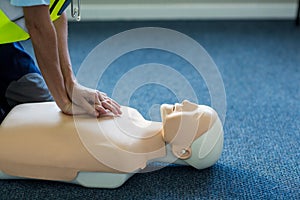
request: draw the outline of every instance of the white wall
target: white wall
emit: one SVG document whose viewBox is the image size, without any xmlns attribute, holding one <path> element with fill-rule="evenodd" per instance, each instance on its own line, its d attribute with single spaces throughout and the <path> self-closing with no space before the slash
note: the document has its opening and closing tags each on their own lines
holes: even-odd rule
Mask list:
<svg viewBox="0 0 300 200">
<path fill-rule="evenodd" d="M 81 0 L 81 19 L 84 20 L 159 20 L 188 19 L 292 19 L 296 17 L 297 4 L 297 0 L 218 0 Z"/>
<path fill-rule="evenodd" d="M 163 4 L 182 3 L 250 3 L 248 2 L 257 3 L 282 3 L 287 2 L 294 3 L 298 1 L 296 0 L 80 0 L 83 2 L 81 3 L 94 4 L 141 4 Z"/>
</svg>

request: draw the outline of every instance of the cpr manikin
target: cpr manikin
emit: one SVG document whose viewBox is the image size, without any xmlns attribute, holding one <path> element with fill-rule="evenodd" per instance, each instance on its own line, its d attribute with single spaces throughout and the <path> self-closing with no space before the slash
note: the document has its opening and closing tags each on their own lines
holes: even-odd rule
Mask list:
<svg viewBox="0 0 300 200">
<path fill-rule="evenodd" d="M 146 121 L 137 110 L 129 107 L 122 106 L 122 115 L 117 117 L 111 116 L 96 119 L 89 116 L 80 116 L 74 117 L 62 114 L 54 102 L 25 104 L 15 107 L 8 115 L 0 126 L 0 179 L 21 178 L 30 178 L 62 181 L 74 183 L 89 187 L 108 188 L 114 188 L 121 185 L 134 174 L 139 172 L 149 165 L 157 162 L 174 163 L 193 166 L 198 169 L 206 168 L 214 164 L 220 156 L 223 145 L 223 131 L 221 122 L 215 111 L 207 106 L 194 104 L 188 101 L 184 101 L 180 104 L 170 105 L 165 104 L 161 105 L 161 114 L 162 122 Z"/>
</svg>

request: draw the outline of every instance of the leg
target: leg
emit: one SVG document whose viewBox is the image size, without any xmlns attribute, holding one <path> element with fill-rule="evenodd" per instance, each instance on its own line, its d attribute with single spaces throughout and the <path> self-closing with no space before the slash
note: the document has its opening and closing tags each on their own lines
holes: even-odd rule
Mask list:
<svg viewBox="0 0 300 200">
<path fill-rule="evenodd" d="M 52 97 L 49 92 L 43 79 L 38 68 L 35 64 L 33 60 L 24 50 L 20 43 L 11 43 L 7 44 L 1 44 L 0 47 L 0 106 L 4 117 L 9 112 L 12 107 L 18 104 L 23 103 L 30 102 L 47 101 L 51 101 Z"/>
<path fill-rule="evenodd" d="M 1 123 L 5 117 L 5 113 L 3 109 L 0 107 L 0 125 Z"/>
</svg>

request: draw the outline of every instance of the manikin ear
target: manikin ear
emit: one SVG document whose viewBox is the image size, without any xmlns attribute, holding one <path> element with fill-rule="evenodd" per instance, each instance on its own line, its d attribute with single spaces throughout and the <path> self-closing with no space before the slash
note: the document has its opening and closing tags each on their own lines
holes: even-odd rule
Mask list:
<svg viewBox="0 0 300 200">
<path fill-rule="evenodd" d="M 190 157 L 192 153 L 192 151 L 190 147 L 186 148 L 181 147 L 174 145 L 172 145 L 172 151 L 174 155 L 180 159 L 182 159 L 182 160 L 190 158 Z"/>
</svg>

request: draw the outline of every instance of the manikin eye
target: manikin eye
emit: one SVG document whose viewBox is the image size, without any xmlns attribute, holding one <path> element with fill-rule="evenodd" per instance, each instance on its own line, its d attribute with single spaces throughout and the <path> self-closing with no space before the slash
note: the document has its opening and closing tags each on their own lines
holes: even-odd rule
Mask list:
<svg viewBox="0 0 300 200">
<path fill-rule="evenodd" d="M 173 107 L 173 111 L 180 112 L 183 110 L 182 105 L 183 104 L 180 104 L 176 103 Z"/>
</svg>

